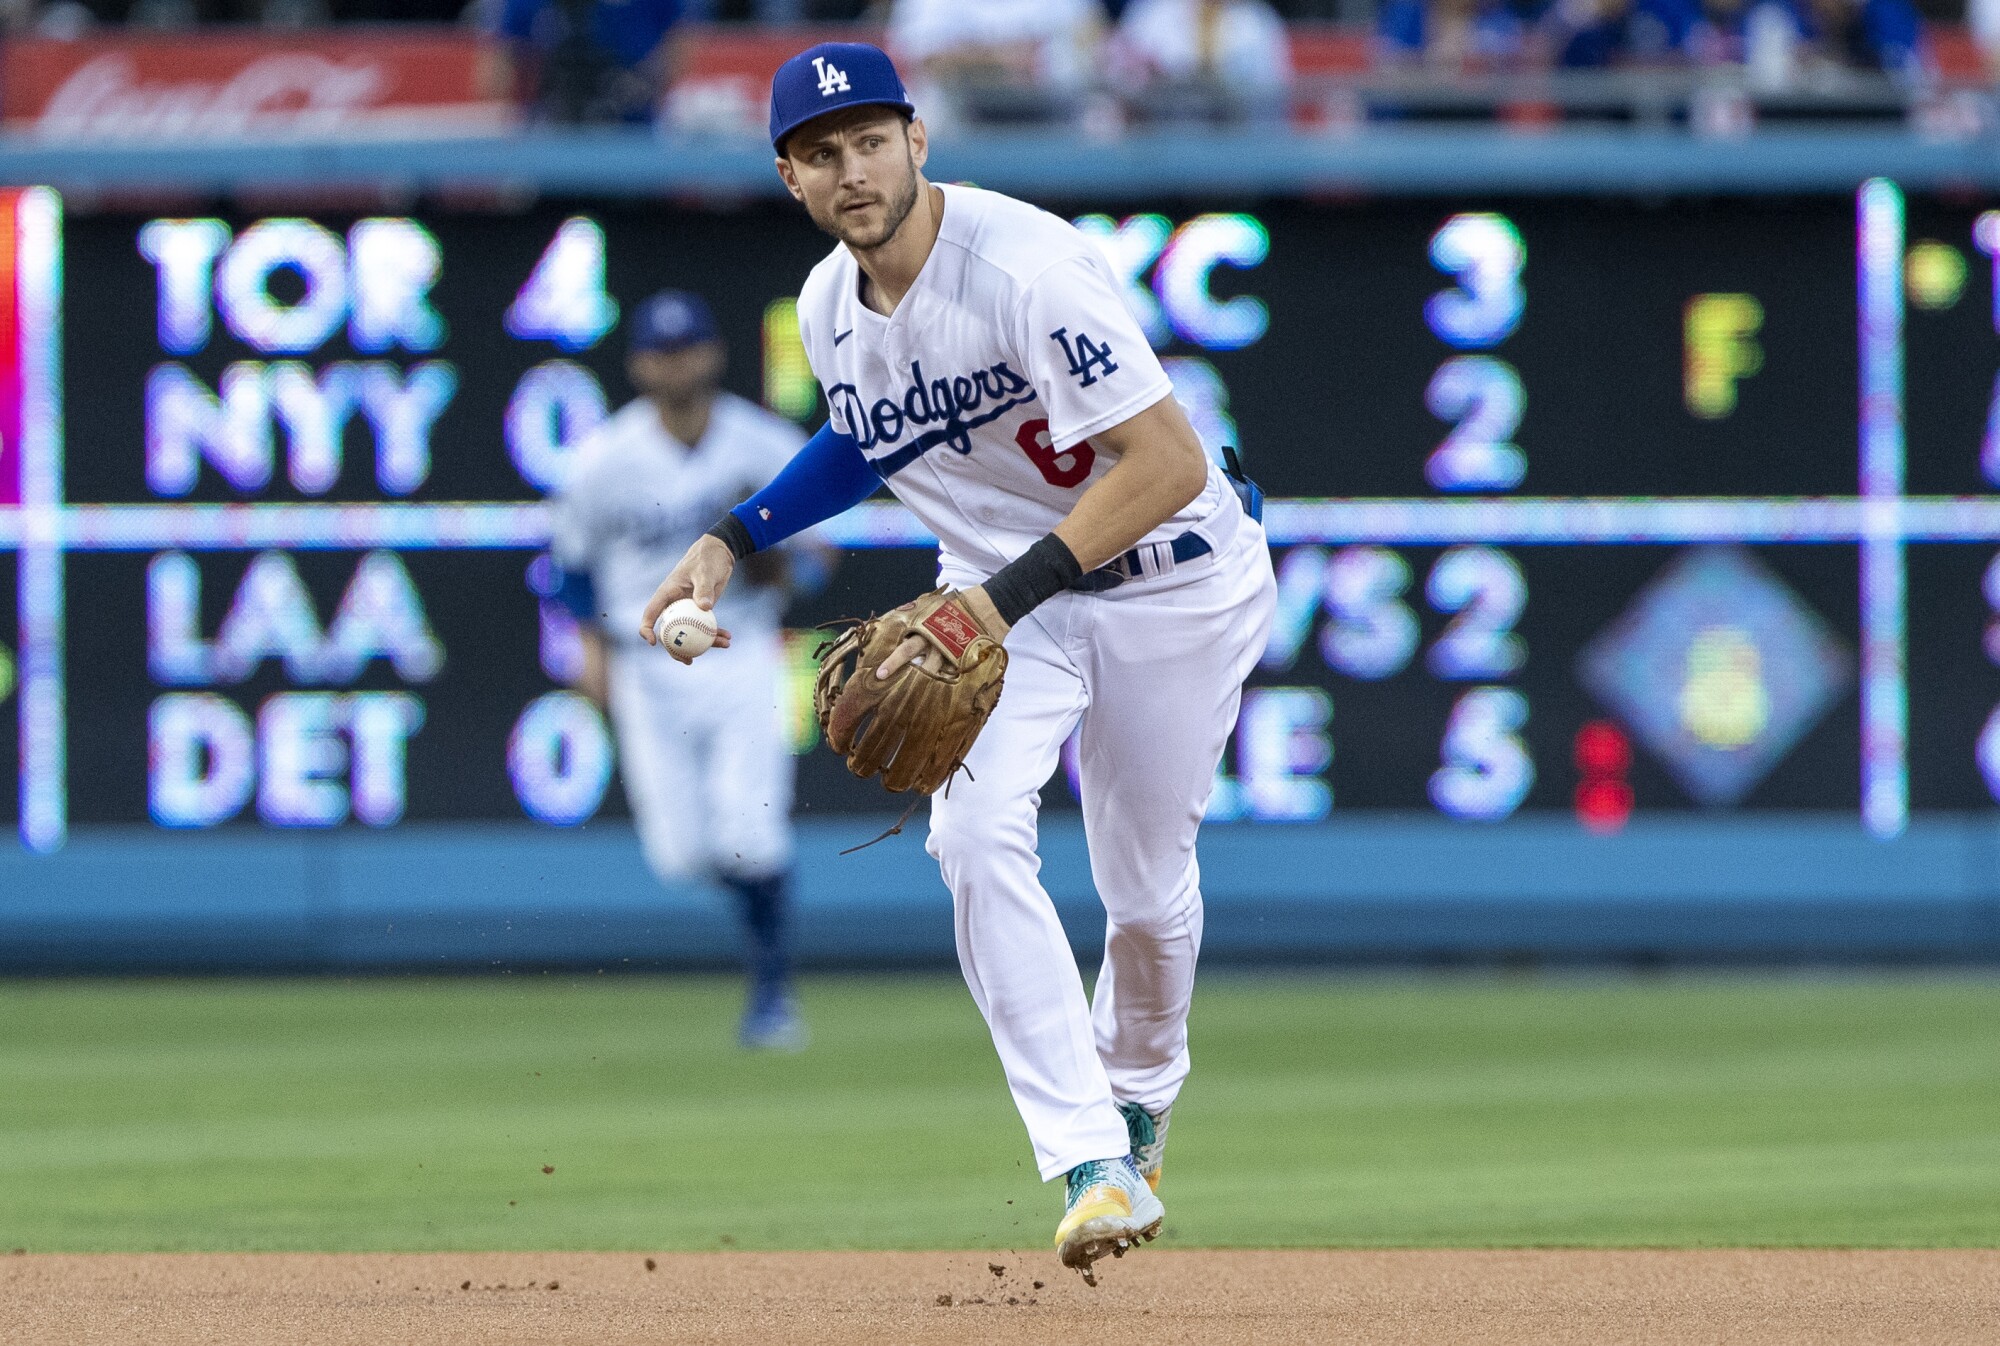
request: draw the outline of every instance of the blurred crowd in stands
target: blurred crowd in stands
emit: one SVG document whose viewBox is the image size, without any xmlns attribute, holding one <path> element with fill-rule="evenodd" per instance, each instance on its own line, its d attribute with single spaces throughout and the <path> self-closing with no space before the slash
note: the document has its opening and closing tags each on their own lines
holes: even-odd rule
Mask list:
<svg viewBox="0 0 2000 1346">
<path fill-rule="evenodd" d="M 1294 22 L 1338 19 L 1347 33 L 1372 32 L 1367 78 L 1402 83 L 1612 69 L 1711 71 L 1736 66 L 1751 86 L 1778 87 L 1816 70 L 1877 71 L 1908 90 L 1922 88 L 1936 72 L 1921 7 L 1967 4 L 1968 13 L 1933 14 L 2000 39 L 2000 0 L 468 0 L 0 0 L 0 31 L 67 38 L 112 25 L 161 30 L 222 21 L 281 29 L 347 22 L 412 21 L 469 25 L 492 36 L 482 80 L 495 96 L 519 97 L 541 117 L 561 121 L 641 121 L 653 117 L 682 68 L 682 36 L 701 23 L 863 23 L 881 31 L 932 122 L 1046 120 L 1052 108 L 1085 121 L 1262 120 L 1295 113 Z"/>
<path fill-rule="evenodd" d="M 1931 64 L 1920 17 L 1911 0 L 1387 0 L 1377 18 L 1381 60 L 1406 66 L 1499 71 L 1542 68 L 1599 69 L 1631 65 L 1744 66 L 1768 83 L 1779 82 L 1798 67 L 1816 64 L 1882 72 L 1912 84 L 1924 80 Z"/>
</svg>

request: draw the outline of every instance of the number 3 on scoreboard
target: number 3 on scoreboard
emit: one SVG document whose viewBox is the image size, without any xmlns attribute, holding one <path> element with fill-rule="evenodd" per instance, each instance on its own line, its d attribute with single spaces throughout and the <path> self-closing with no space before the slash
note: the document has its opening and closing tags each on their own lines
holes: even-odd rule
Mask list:
<svg viewBox="0 0 2000 1346">
<path fill-rule="evenodd" d="M 1459 349 L 1490 349 L 1511 336 L 1521 321 L 1526 298 L 1520 279 L 1527 253 L 1517 228 L 1506 216 L 1485 211 L 1457 214 L 1443 224 L 1430 241 L 1429 253 L 1433 266 L 1457 279 L 1457 287 L 1434 294 L 1426 304 L 1425 316 L 1435 335 Z"/>
</svg>

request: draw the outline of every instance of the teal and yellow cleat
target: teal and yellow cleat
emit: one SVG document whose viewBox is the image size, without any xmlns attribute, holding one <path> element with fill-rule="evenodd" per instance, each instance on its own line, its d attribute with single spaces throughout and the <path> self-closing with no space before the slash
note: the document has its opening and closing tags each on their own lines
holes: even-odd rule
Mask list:
<svg viewBox="0 0 2000 1346">
<path fill-rule="evenodd" d="M 1164 1208 L 1129 1157 L 1089 1161 L 1070 1170 L 1067 1178 L 1065 1214 L 1054 1239 L 1060 1263 L 1080 1272 L 1087 1285 L 1096 1286 L 1094 1263 L 1106 1256 L 1122 1257 L 1128 1248 L 1158 1236 L 1164 1217 Z"/>
<path fill-rule="evenodd" d="M 1155 1115 L 1136 1103 L 1117 1103 L 1127 1125 L 1133 1162 L 1151 1190 L 1157 1194 L 1163 1170 L 1165 1146 L 1172 1104 Z"/>
</svg>

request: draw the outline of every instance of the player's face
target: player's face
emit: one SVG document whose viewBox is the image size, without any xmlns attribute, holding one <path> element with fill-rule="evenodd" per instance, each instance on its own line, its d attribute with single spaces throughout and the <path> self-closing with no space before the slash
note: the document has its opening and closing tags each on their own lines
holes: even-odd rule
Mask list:
<svg viewBox="0 0 2000 1346">
<path fill-rule="evenodd" d="M 905 122 L 899 113 L 878 108 L 861 108 L 820 118 L 792 134 L 777 167 L 788 188 L 823 230 L 860 251 L 879 248 L 893 238 L 915 205 L 921 185 L 920 168 L 927 156 L 927 141 L 922 121 Z"/>
<path fill-rule="evenodd" d="M 672 402 L 692 401 L 712 393 L 719 387 L 725 364 L 724 346 L 718 341 L 707 341 L 670 351 L 636 351 L 628 358 L 627 371 L 632 383 L 642 394 Z"/>
</svg>

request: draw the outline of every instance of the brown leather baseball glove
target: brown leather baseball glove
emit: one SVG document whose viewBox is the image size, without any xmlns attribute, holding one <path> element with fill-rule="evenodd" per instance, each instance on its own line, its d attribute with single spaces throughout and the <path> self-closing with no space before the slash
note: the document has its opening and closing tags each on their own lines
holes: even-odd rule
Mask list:
<svg viewBox="0 0 2000 1346">
<path fill-rule="evenodd" d="M 822 652 L 814 692 L 814 709 L 830 746 L 846 757 L 851 771 L 862 778 L 880 774 L 889 791 L 930 794 L 943 787 L 964 759 L 1001 696 L 1007 651 L 981 628 L 953 591 L 941 588 L 892 611 L 850 627 Z M 922 638 L 928 648 L 884 680 L 874 672 L 911 634 Z"/>
</svg>

